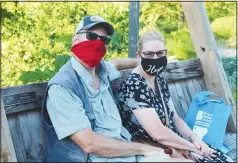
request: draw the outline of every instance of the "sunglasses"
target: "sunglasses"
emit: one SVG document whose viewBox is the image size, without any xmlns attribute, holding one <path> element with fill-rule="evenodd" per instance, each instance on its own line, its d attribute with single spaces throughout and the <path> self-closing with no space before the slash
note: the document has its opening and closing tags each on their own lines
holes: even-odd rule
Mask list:
<svg viewBox="0 0 238 163">
<path fill-rule="evenodd" d="M 86 31 L 84 32 L 77 32 L 77 34 L 86 33 L 86 38 L 89 40 L 95 40 L 99 38 L 105 45 L 108 45 L 111 40 L 111 38 L 107 36 L 101 36 L 93 32 Z"/>
<path fill-rule="evenodd" d="M 163 49 L 165 50 L 161 50 L 156 52 L 151 51 L 139 52 L 140 55 L 140 53 L 144 54 L 145 58 L 150 58 L 150 59 L 154 57 L 155 53 L 159 59 L 160 57 L 165 56 L 167 55 L 167 49 Z"/>
</svg>

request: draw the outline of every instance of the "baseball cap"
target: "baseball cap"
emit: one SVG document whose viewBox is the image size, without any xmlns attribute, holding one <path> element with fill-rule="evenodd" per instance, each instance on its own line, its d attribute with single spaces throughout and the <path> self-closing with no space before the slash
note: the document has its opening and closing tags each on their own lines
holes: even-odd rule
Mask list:
<svg viewBox="0 0 238 163">
<path fill-rule="evenodd" d="M 95 15 L 93 16 L 87 16 L 82 19 L 78 25 L 76 30 L 75 33 L 79 32 L 80 30 L 89 29 L 94 26 L 100 24 L 104 27 L 105 27 L 105 30 L 109 33 L 107 34 L 111 36 L 112 34 L 113 36 L 114 30 L 114 29 L 112 25 L 105 21 L 105 19 L 99 16 Z"/>
</svg>

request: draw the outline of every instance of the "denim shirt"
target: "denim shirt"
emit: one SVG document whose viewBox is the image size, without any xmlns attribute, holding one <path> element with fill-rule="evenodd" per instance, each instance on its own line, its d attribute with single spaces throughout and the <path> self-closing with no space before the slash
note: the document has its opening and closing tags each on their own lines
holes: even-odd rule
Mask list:
<svg viewBox="0 0 238 163">
<path fill-rule="evenodd" d="M 108 74 L 111 81 L 115 79 L 120 77 L 120 74 L 111 63 L 105 62 L 105 64 L 100 64 L 95 71 L 99 71 L 100 82 L 100 86 L 99 90 L 93 89 L 91 85 L 93 81 L 90 73 L 72 56 L 71 62 L 72 66 L 81 78 L 87 94 L 92 105 L 94 114 L 96 118 L 95 121 L 94 132 L 101 134 L 107 137 L 125 141 L 130 141 L 131 136 L 127 130 L 123 127 L 118 109 L 108 89 L 109 87 L 109 83 L 107 77 Z M 91 125 L 86 115 L 83 107 L 82 102 L 78 96 L 71 91 L 59 85 L 53 84 L 49 89 L 48 93 L 47 104 L 47 108 L 50 117 L 55 129 L 57 135 L 60 140 L 75 133 L 86 128 L 90 128 Z M 89 161 L 98 162 L 125 162 L 136 162 L 136 156 L 128 157 L 108 158 L 99 156 L 94 154 L 89 154 Z"/>
</svg>

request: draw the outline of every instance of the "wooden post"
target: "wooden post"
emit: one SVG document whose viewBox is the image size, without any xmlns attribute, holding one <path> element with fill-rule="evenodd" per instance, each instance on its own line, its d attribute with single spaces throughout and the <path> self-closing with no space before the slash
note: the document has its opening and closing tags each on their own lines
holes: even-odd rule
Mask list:
<svg viewBox="0 0 238 163">
<path fill-rule="evenodd" d="M 9 130 L 8 123 L 5 112 L 3 102 L 1 99 L 1 162 L 17 162 L 17 161 L 14 148 L 13 145 L 11 135 Z"/>
<path fill-rule="evenodd" d="M 232 110 L 231 115 L 228 122 L 227 129 L 228 132 L 236 132 L 236 115 L 235 104 L 227 80 L 221 60 L 219 55 L 217 51 L 217 47 L 215 39 L 213 33 L 211 29 L 210 24 L 203 2 L 182 2 L 182 6 L 185 14 L 186 19 L 190 32 L 197 55 L 201 62 L 204 72 L 204 79 L 206 83 L 207 89 L 214 92 L 226 100 L 227 104 L 232 106 Z"/>
<path fill-rule="evenodd" d="M 130 58 L 134 58 L 136 57 L 135 54 L 137 50 L 138 37 L 139 29 L 139 15 L 140 5 L 139 1 L 136 2 L 132 1 L 134 2 L 130 2 L 129 7 L 129 33 L 128 37 L 129 45 L 128 50 L 129 52 L 128 57 Z"/>
</svg>

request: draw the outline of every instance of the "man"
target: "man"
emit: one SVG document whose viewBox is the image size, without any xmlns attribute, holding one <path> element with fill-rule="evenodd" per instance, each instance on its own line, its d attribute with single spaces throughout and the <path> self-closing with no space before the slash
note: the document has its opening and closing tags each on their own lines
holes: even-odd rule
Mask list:
<svg viewBox="0 0 238 163">
<path fill-rule="evenodd" d="M 121 76 L 117 70 L 122 69 L 135 67 L 137 63 L 136 59 L 120 59 L 110 62 L 112 63 L 101 61 L 106 52 L 106 47 L 110 41 L 110 37 L 114 32 L 112 25 L 107 22 L 102 18 L 98 16 L 88 16 L 83 18 L 79 24 L 73 37 L 72 51 L 73 56 L 49 82 L 43 103 L 42 112 L 46 138 L 46 146 L 45 153 L 47 162 L 54 161 L 58 162 L 61 161 L 65 162 L 78 161 L 76 162 L 90 161 L 94 162 L 99 161 L 120 162 L 118 161 L 134 162 L 139 161 L 140 156 L 147 156 L 162 155 L 167 158 L 162 149 L 143 144 L 130 142 L 131 137 L 127 130 L 122 125 L 120 116 L 112 95 L 109 82 Z"/>
</svg>

